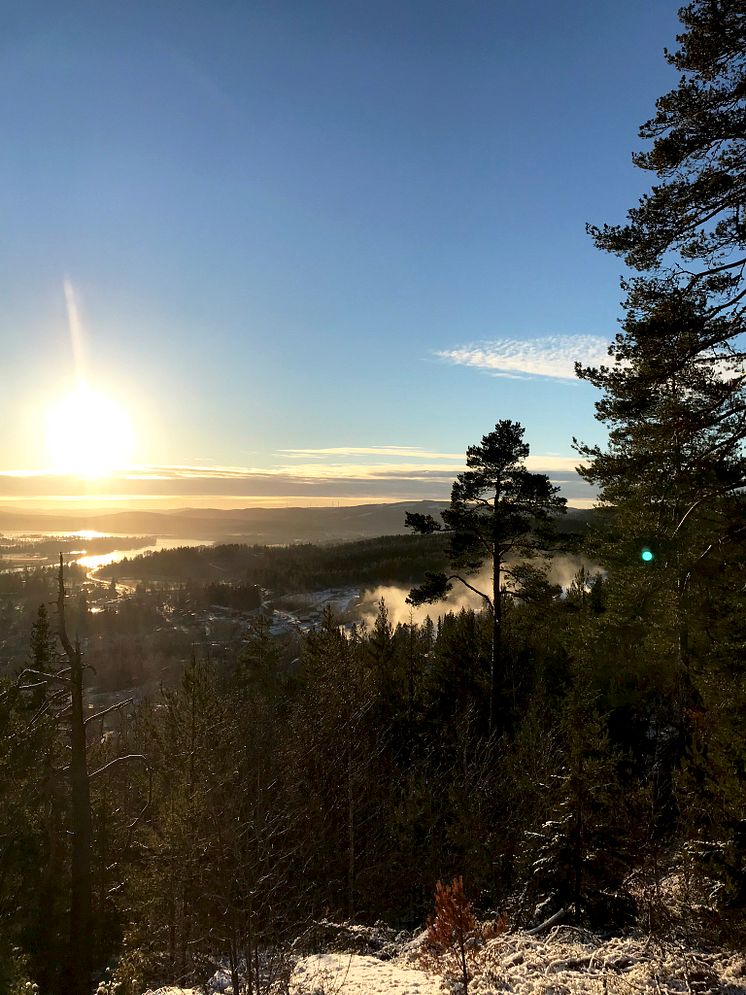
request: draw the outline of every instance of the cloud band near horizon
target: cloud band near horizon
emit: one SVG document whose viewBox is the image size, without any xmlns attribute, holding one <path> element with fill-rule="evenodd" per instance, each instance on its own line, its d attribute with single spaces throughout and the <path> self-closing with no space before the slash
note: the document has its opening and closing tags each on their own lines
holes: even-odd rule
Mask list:
<svg viewBox="0 0 746 995">
<path fill-rule="evenodd" d="M 124 497 L 162 497 L 181 498 L 214 496 L 225 498 L 287 497 L 370 498 L 402 500 L 427 498 L 448 500 L 455 475 L 464 468 L 463 458 L 458 462 L 446 462 L 443 454 L 430 455 L 422 451 L 422 459 L 397 463 L 315 463 L 309 450 L 301 454 L 312 461 L 270 469 L 210 466 L 141 466 L 105 477 L 89 479 L 45 472 L 0 472 L 0 500 L 85 497 L 106 499 L 113 495 Z M 576 458 L 538 455 L 529 457 L 527 466 L 534 472 L 546 472 L 568 500 L 588 500 L 594 493 L 575 472 Z"/>
</svg>

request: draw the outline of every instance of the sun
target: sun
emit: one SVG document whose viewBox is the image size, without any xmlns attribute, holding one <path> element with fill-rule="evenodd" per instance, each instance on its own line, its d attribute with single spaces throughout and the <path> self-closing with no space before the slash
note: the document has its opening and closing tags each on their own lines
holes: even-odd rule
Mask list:
<svg viewBox="0 0 746 995">
<path fill-rule="evenodd" d="M 64 397 L 47 412 L 47 448 L 53 471 L 87 477 L 102 477 L 126 466 L 131 460 L 135 439 L 131 420 L 125 409 L 109 397 L 81 383 L 76 390 Z"/>
</svg>

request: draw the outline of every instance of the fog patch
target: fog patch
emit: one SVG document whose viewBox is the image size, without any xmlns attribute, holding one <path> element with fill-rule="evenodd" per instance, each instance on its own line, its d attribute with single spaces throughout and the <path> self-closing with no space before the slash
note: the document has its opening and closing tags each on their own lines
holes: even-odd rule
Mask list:
<svg viewBox="0 0 746 995">
<path fill-rule="evenodd" d="M 413 606 L 405 603 L 411 588 L 394 585 L 380 585 L 374 589 L 363 591 L 360 598 L 359 611 L 363 622 L 370 626 L 374 623 L 378 613 L 380 601 L 383 597 L 392 625 L 415 623 L 421 626 L 429 616 L 434 621 L 450 612 L 458 612 L 463 608 L 478 611 L 486 607 L 483 599 L 457 581 L 453 581 L 453 589 L 444 600 L 420 606 Z M 492 586 L 492 569 L 483 569 L 480 573 L 466 579 L 478 589 L 490 594 Z"/>
<path fill-rule="evenodd" d="M 413 623 L 421 626 L 429 616 L 434 621 L 450 612 L 457 612 L 463 609 L 479 611 L 486 607 L 484 600 L 459 582 L 454 580 L 452 590 L 445 600 L 419 606 L 412 606 L 406 602 L 411 588 L 394 585 L 380 585 L 371 590 L 361 592 L 358 608 L 359 617 L 367 626 L 372 626 L 378 614 L 381 599 L 383 599 L 392 625 Z M 590 579 L 604 573 L 600 566 L 582 555 L 574 554 L 561 554 L 551 558 L 547 565 L 547 577 L 550 583 L 560 586 L 565 594 L 581 567 L 585 569 Z M 479 573 L 467 578 L 474 587 L 491 595 L 493 572 L 491 568 L 485 566 Z M 503 585 L 511 588 L 511 578 L 504 575 Z M 539 566 L 541 560 L 525 561 Z M 512 561 L 514 565 L 521 561 Z"/>
<path fill-rule="evenodd" d="M 572 583 L 579 570 L 584 568 L 590 580 L 605 573 L 598 564 L 579 554 L 561 554 L 551 558 L 548 570 L 548 579 L 550 583 L 560 585 L 565 592 Z"/>
</svg>

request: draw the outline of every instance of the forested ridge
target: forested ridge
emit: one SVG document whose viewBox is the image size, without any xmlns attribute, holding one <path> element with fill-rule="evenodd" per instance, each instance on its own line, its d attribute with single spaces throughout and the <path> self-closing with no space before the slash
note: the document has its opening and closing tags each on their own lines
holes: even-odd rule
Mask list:
<svg viewBox="0 0 746 995">
<path fill-rule="evenodd" d="M 324 587 L 389 583 L 411 583 L 425 570 L 440 566 L 443 559 L 443 543 L 431 538 L 421 539 L 407 535 L 383 537 L 324 546 L 300 544 L 278 547 L 237 544 L 221 544 L 209 547 L 182 547 L 124 559 L 101 570 L 101 577 L 124 578 L 170 584 L 176 583 L 230 580 L 259 585 L 280 594 L 315 590 Z"/>
<path fill-rule="evenodd" d="M 598 489 L 603 514 L 592 518 L 581 549 L 599 571 L 580 570 L 564 591 L 549 581 L 545 552 L 565 548 L 563 500 L 547 476 L 529 472 L 523 427 L 505 418 L 470 448 L 443 515 L 408 515 L 416 540 L 395 537 L 331 549 L 234 547 L 173 551 L 131 562 L 154 581 L 198 570 L 200 582 L 213 582 L 229 563 L 238 583 L 272 586 L 357 581 L 369 569 L 412 584 L 411 603 L 434 604 L 458 584 L 482 599 L 483 609 L 444 613 L 438 622 L 393 624 L 383 602 L 372 625 L 342 628 L 330 610 L 316 629 L 292 640 L 273 638 L 261 613 L 245 627 L 240 645 L 220 657 L 197 651 L 178 682 L 136 706 L 128 701 L 85 712 L 86 658 L 72 627 L 68 577 L 61 562 L 53 608 L 40 607 L 28 646 L 28 665 L 0 688 L 0 991 L 82 995 L 95 991 L 135 995 L 167 983 L 201 985 L 224 962 L 235 994 L 287 990 L 286 955 L 313 947 L 319 922 L 346 920 L 411 929 L 426 922 L 437 882 L 461 882 L 475 909 L 505 929 L 536 928 L 551 920 L 613 936 L 631 930 L 653 942 L 746 948 L 746 380 L 743 345 L 746 292 L 746 5 L 740 0 L 696 0 L 681 11 L 682 33 L 669 59 L 682 76 L 640 133 L 651 145 L 635 161 L 655 179 L 624 225 L 590 228 L 600 248 L 622 255 L 634 274 L 626 282 L 625 318 L 605 365 L 576 371 L 599 390 L 596 413 L 610 434 L 602 447 L 576 440 L 582 475 Z M 462 992 L 470 980 L 464 955 Z"/>
</svg>

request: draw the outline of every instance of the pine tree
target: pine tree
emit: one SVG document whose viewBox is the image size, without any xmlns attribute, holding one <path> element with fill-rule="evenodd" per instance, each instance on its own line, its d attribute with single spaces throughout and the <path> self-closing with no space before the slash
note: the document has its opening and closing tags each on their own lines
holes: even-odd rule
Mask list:
<svg viewBox="0 0 746 995">
<path fill-rule="evenodd" d="M 468 995 L 470 975 L 468 960 L 470 947 L 478 937 L 479 929 L 472 907 L 464 891 L 462 877 L 455 877 L 450 885 L 437 881 L 435 892 L 435 911 L 428 923 L 426 942 L 432 950 L 436 960 L 446 960 L 446 970 L 456 968 L 456 975 L 462 984 L 464 995 Z"/>
<path fill-rule="evenodd" d="M 654 144 L 634 161 L 661 179 L 628 215 L 628 225 L 590 228 L 597 244 L 644 274 L 626 282 L 625 320 L 610 350 L 613 362 L 596 369 L 578 369 L 578 375 L 604 391 L 596 415 L 611 430 L 607 447 L 577 446 L 587 463 L 581 473 L 600 488 L 601 501 L 609 508 L 609 525 L 596 550 L 609 572 L 606 628 L 613 625 L 654 674 L 673 672 L 676 708 L 667 723 L 660 708 L 649 730 L 657 745 L 651 775 L 658 831 L 691 831 L 692 813 L 711 807 L 703 803 L 717 772 L 736 760 L 732 749 L 727 764 L 719 751 L 739 738 L 723 695 L 726 685 L 744 707 L 740 679 L 722 681 L 715 674 L 733 669 L 733 655 L 741 652 L 726 633 L 737 632 L 743 609 L 742 551 L 746 537 L 746 458 L 746 373 L 743 348 L 746 248 L 743 214 L 746 201 L 745 107 L 746 97 L 746 8 L 742 1 L 696 0 L 679 12 L 685 28 L 668 60 L 683 73 L 677 88 L 659 99 L 657 114 L 640 132 Z M 735 785 L 722 802 L 718 833 L 737 838 L 742 790 Z M 677 769 L 683 764 L 689 774 L 686 804 Z"/>
<path fill-rule="evenodd" d="M 545 549 L 553 516 L 564 511 L 566 502 L 546 475 L 528 472 L 525 463 L 530 447 L 523 441 L 524 429 L 517 423 L 502 419 L 478 444 L 467 449 L 466 458 L 467 470 L 458 476 L 452 487 L 450 507 L 443 512 L 441 523 L 429 515 L 407 513 L 406 526 L 421 534 L 448 533 L 450 540 L 449 554 L 451 573 L 427 574 L 425 582 L 411 591 L 408 599 L 411 604 L 431 603 L 446 597 L 455 580 L 479 596 L 492 614 L 492 624 L 489 705 L 489 729 L 495 730 L 501 699 L 506 690 L 502 638 L 504 579 L 511 575 L 510 560 L 534 557 Z M 491 574 L 487 591 L 477 586 L 476 576 L 486 561 Z"/>
<path fill-rule="evenodd" d="M 589 228 L 598 246 L 622 256 L 631 268 L 650 274 L 630 283 L 628 305 L 631 312 L 655 310 L 658 301 L 669 297 L 674 288 L 686 295 L 702 293 L 709 300 L 708 317 L 723 314 L 729 320 L 713 328 L 708 346 L 723 346 L 744 328 L 746 237 L 743 214 L 746 197 L 746 147 L 744 143 L 744 111 L 746 100 L 746 6 L 743 0 L 694 0 L 678 12 L 685 30 L 678 36 L 679 47 L 665 56 L 681 74 L 677 87 L 657 100 L 657 114 L 640 128 L 640 137 L 653 143 L 651 148 L 632 157 L 636 165 L 660 179 L 629 213 L 627 225 Z"/>
</svg>

